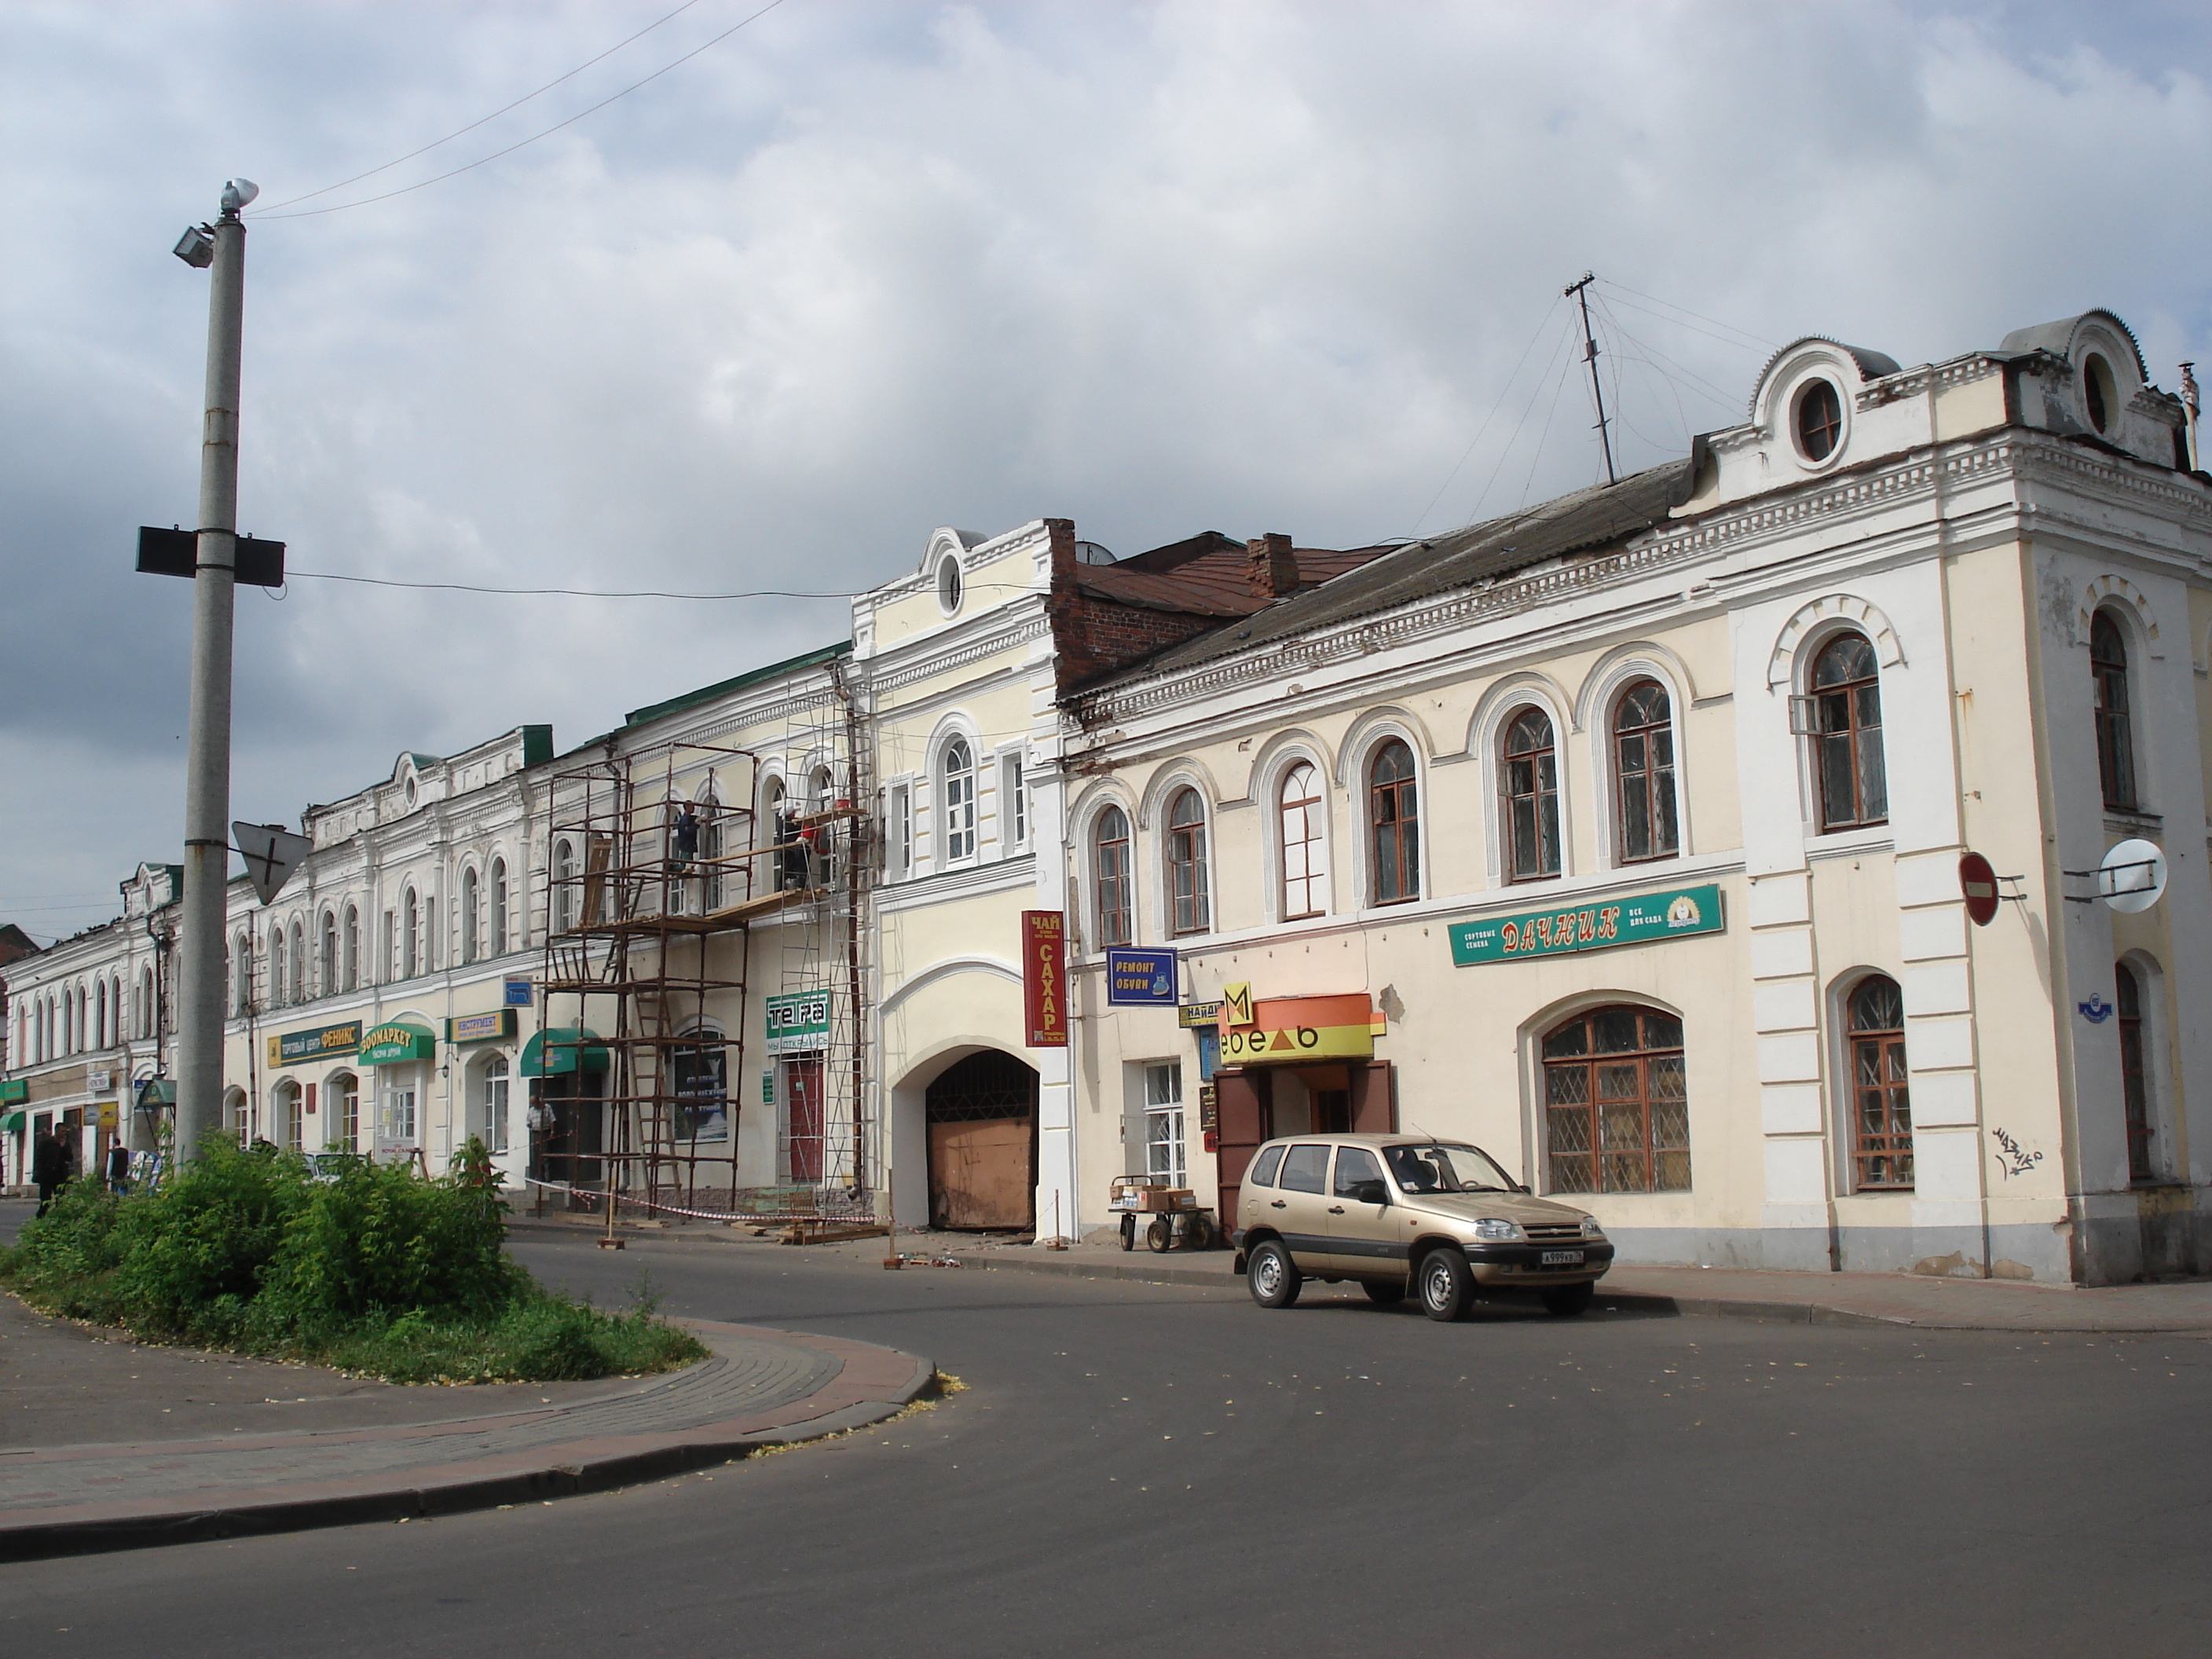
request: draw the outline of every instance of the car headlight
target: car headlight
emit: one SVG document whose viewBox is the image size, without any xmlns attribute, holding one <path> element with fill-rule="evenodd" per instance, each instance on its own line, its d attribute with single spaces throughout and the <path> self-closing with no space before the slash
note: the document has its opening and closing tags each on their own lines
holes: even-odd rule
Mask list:
<svg viewBox="0 0 2212 1659">
<path fill-rule="evenodd" d="M 1601 1226 L 1595 1217 L 1586 1215 L 1581 1220 L 1581 1231 L 1583 1237 L 1590 1239 L 1602 1238 L 1603 1235 Z"/>
<path fill-rule="evenodd" d="M 1525 1238 L 1525 1234 L 1519 1224 L 1509 1219 L 1499 1218 L 1482 1218 L 1474 1222 L 1474 1231 L 1479 1239 L 1495 1242 L 1520 1241 Z"/>
</svg>

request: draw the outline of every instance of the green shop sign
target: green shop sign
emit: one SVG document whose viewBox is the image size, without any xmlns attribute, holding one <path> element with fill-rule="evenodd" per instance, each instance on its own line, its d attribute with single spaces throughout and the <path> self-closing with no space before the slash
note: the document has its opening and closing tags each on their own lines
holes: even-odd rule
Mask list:
<svg viewBox="0 0 2212 1659">
<path fill-rule="evenodd" d="M 1724 930 L 1722 890 L 1716 884 L 1503 918 L 1454 923 L 1448 929 L 1454 964 L 1460 967 L 1601 949 Z"/>
<path fill-rule="evenodd" d="M 384 1065 L 435 1059 L 436 1035 L 426 1026 L 406 1021 L 396 1021 L 371 1030 L 363 1036 L 360 1054 L 362 1064 Z"/>
<path fill-rule="evenodd" d="M 339 1024 L 304 1030 L 273 1036 L 269 1040 L 269 1064 L 272 1070 L 356 1052 L 362 1045 L 362 1024 L 358 1021 Z"/>
<path fill-rule="evenodd" d="M 830 992 L 820 990 L 787 994 L 772 994 L 766 997 L 764 1019 L 767 1052 L 772 1056 L 822 1051 L 827 1048 L 830 1017 Z"/>
<path fill-rule="evenodd" d="M 28 1097 L 28 1079 L 0 1080 L 0 1104 L 10 1104 L 26 1102 Z"/>
</svg>

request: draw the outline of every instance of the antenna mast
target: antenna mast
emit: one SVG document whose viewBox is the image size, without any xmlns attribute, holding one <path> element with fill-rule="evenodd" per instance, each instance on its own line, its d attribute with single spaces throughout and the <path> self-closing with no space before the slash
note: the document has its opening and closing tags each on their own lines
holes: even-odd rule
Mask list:
<svg viewBox="0 0 2212 1659">
<path fill-rule="evenodd" d="M 1581 279 L 1565 287 L 1564 295 L 1578 299 L 1585 340 L 1585 360 L 1589 369 L 1597 416 L 1596 428 L 1600 433 L 1609 484 L 1618 481 L 1609 437 L 1608 426 L 1595 359 L 1598 354 L 1592 332 L 1587 301 L 1587 288 L 1595 279 L 1594 273 L 1587 271 Z"/>
</svg>

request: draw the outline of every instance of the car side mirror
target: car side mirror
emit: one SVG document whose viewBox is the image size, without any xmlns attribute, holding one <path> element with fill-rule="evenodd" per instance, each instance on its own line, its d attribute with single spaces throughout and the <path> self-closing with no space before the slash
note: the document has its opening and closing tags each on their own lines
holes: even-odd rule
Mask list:
<svg viewBox="0 0 2212 1659">
<path fill-rule="evenodd" d="M 1354 1183 L 1353 1199 L 1358 1202 L 1388 1206 L 1390 1201 L 1387 1182 L 1380 1180 L 1364 1180 Z"/>
</svg>

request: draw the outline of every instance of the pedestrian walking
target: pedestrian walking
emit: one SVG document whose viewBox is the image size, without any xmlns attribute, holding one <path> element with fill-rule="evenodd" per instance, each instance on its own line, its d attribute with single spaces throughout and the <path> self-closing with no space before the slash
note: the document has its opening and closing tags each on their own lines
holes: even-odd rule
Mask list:
<svg viewBox="0 0 2212 1659">
<path fill-rule="evenodd" d="M 47 1214 L 56 1194 L 70 1177 L 67 1149 L 50 1128 L 41 1128 L 35 1138 L 32 1162 L 32 1178 L 37 1188 L 39 1201 L 36 1214 L 41 1218 Z"/>
<path fill-rule="evenodd" d="M 106 1183 L 110 1191 L 119 1195 L 127 1191 L 130 1184 L 131 1154 L 126 1146 L 118 1141 L 110 1147 L 107 1158 Z"/>
</svg>

